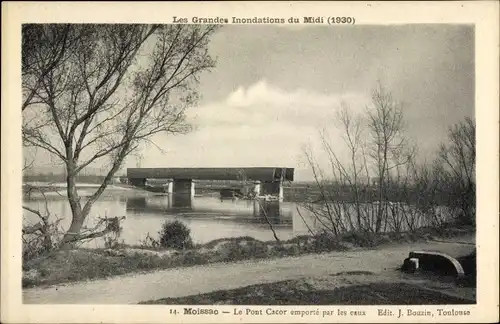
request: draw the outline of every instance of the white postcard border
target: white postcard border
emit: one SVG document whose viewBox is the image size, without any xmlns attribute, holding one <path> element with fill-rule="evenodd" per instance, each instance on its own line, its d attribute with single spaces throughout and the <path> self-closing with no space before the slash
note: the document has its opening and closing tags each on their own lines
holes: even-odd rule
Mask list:
<svg viewBox="0 0 500 324">
<path fill-rule="evenodd" d="M 183 306 L 63 305 L 23 305 L 21 287 L 21 171 L 21 114 L 19 108 L 21 100 L 20 65 L 20 40 L 22 23 L 77 22 L 95 23 L 100 22 L 172 23 L 174 16 L 187 18 L 191 21 L 192 17 L 293 17 L 315 16 L 332 17 L 340 16 L 354 17 L 357 25 L 379 25 L 437 23 L 442 24 L 474 24 L 476 39 L 476 105 L 477 143 L 477 249 L 478 274 L 477 304 L 473 306 L 411 306 L 414 310 L 443 308 L 470 310 L 471 316 L 400 318 L 400 322 L 481 322 L 498 320 L 499 309 L 498 302 L 498 245 L 499 215 L 498 200 L 499 158 L 498 154 L 499 42 L 498 2 L 493 1 L 469 2 L 245 2 L 131 3 L 127 2 L 101 3 L 8 2 L 2 4 L 2 124 L 1 214 L 2 218 L 1 238 L 2 248 L 1 294 L 2 321 L 25 323 L 77 322 L 96 323 L 142 323 L 197 322 L 225 323 L 244 322 L 262 323 L 267 322 L 394 322 L 396 319 L 377 316 L 377 308 L 407 309 L 407 306 L 288 306 L 284 307 L 258 306 L 253 309 L 290 309 L 329 309 L 366 310 L 369 316 L 361 317 L 352 316 L 334 317 L 311 316 L 305 317 L 275 315 L 242 317 L 233 315 L 201 316 L 175 316 L 168 313 L 170 309 L 182 310 Z M 213 309 L 232 311 L 243 306 L 214 306 Z"/>
</svg>

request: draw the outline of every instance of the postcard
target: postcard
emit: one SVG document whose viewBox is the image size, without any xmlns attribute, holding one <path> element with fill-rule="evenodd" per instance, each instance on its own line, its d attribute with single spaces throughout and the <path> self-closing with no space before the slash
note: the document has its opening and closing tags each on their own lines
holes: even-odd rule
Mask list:
<svg viewBox="0 0 500 324">
<path fill-rule="evenodd" d="M 498 167 L 499 29 L 498 2 L 234 2 L 7 2 L 2 5 L 2 323 L 254 323 L 417 322 L 498 322 L 498 225 Z"/>
</svg>

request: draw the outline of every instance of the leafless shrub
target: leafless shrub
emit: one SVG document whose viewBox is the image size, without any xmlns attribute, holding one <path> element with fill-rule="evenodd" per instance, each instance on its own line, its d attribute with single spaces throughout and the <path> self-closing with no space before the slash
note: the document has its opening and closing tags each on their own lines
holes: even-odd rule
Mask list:
<svg viewBox="0 0 500 324">
<path fill-rule="evenodd" d="M 328 173 L 315 160 L 311 151 L 305 150 L 305 155 L 314 177 L 315 184 L 320 193 L 319 200 L 303 204 L 305 208 L 311 212 L 325 230 L 336 236 L 349 232 L 370 232 L 415 230 L 421 222 L 421 214 L 413 205 L 414 193 L 414 162 L 416 149 L 405 136 L 402 105 L 394 100 L 391 94 L 379 85 L 372 93 L 372 106 L 367 108 L 365 115 L 353 115 L 350 107 L 343 102 L 337 114 L 337 126 L 342 132 L 343 143 L 348 151 L 348 160 L 342 160 L 335 151 L 324 130 L 320 134 L 321 143 L 328 156 L 329 166 Z"/>
<path fill-rule="evenodd" d="M 456 211 L 458 220 L 467 224 L 475 224 L 476 193 L 475 172 L 476 145 L 475 134 L 475 124 L 473 120 L 467 117 L 464 121 L 454 125 L 450 128 L 448 134 L 449 142 L 441 145 L 438 156 L 437 163 L 439 170 L 440 191 L 447 193 L 446 205 L 450 208 Z"/>
<path fill-rule="evenodd" d="M 44 211 L 39 210 L 28 206 L 23 206 L 23 209 L 36 216 L 36 223 L 23 224 L 22 234 L 23 260 L 28 260 L 51 251 L 56 248 L 61 237 L 60 234 L 60 228 L 59 226 L 61 219 L 57 217 L 55 221 L 50 219 L 51 215 L 48 206 L 47 199 L 43 191 L 36 188 L 29 188 L 28 195 L 30 195 L 34 191 L 39 191 L 42 195 L 44 199 Z"/>
<path fill-rule="evenodd" d="M 23 248 L 23 260 L 28 260 L 61 248 L 63 244 L 63 238 L 67 232 L 62 228 L 61 223 L 63 219 L 51 213 L 48 206 L 48 200 L 44 191 L 39 188 L 31 187 L 29 193 L 38 192 L 42 195 L 44 204 L 44 210 L 34 208 L 24 205 L 23 209 L 27 211 L 32 215 L 36 216 L 36 221 L 23 224 L 22 234 Z M 121 222 L 126 217 L 108 217 L 97 217 L 97 223 L 90 227 L 84 226 L 78 234 L 74 236 L 74 243 L 79 246 L 87 241 L 102 237 L 106 248 L 114 248 L 119 245 L 118 240 L 122 231 Z"/>
<path fill-rule="evenodd" d="M 159 248 L 160 246 L 160 242 L 156 239 L 151 236 L 149 232 L 148 232 L 145 238 L 139 242 L 139 246 L 143 248 Z"/>
</svg>

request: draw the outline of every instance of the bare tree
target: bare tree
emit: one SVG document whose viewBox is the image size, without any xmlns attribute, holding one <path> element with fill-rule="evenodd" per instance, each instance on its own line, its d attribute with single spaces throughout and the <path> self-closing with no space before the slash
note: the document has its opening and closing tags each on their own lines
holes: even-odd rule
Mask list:
<svg viewBox="0 0 500 324">
<path fill-rule="evenodd" d="M 400 232 L 404 225 L 412 229 L 416 228 L 417 212 L 404 205 L 410 203 L 411 184 L 411 163 L 414 158 L 416 149 L 405 136 L 402 105 L 396 102 L 380 84 L 372 93 L 372 106 L 367 109 L 365 115 L 354 115 L 348 104 L 343 102 L 337 113 L 336 127 L 341 131 L 341 137 L 348 153 L 347 159 L 343 160 L 339 157 L 332 144 L 323 131 L 320 135 L 324 150 L 327 154 L 330 166 L 331 179 L 327 179 L 323 170 L 314 159 L 311 152 L 304 152 L 307 158 L 320 193 L 323 206 L 319 208 L 314 204 L 310 204 L 308 208 L 321 223 L 325 229 L 334 235 L 338 235 L 347 231 L 367 231 L 378 232 L 387 230 L 388 225 L 392 231 Z M 377 179 L 376 187 L 371 186 L 371 179 Z M 391 202 L 396 198 L 402 201 L 398 203 Z M 370 203 L 375 198 L 377 203 Z"/>
<path fill-rule="evenodd" d="M 320 134 L 321 142 L 324 150 L 328 157 L 330 175 L 327 176 L 325 172 L 315 160 L 311 151 L 304 150 L 305 155 L 312 170 L 316 186 L 320 194 L 320 199 L 315 202 L 303 204 L 305 208 L 311 212 L 316 221 L 320 223 L 323 230 L 335 236 L 339 235 L 348 231 L 354 231 L 366 229 L 368 225 L 365 219 L 367 215 L 362 204 L 360 195 L 363 187 L 361 177 L 365 170 L 366 161 L 363 150 L 363 133 L 361 116 L 353 115 L 347 103 L 343 102 L 337 116 L 338 121 L 336 125 L 342 132 L 342 138 L 349 151 L 348 163 L 341 161 L 334 149 L 325 129 Z"/>
<path fill-rule="evenodd" d="M 475 159 L 476 153 L 475 144 L 475 123 L 471 118 L 467 117 L 464 121 L 454 125 L 449 129 L 448 135 L 449 143 L 441 145 L 438 156 L 438 160 L 442 165 L 441 179 L 442 181 L 443 191 L 447 191 L 451 200 L 449 203 L 451 206 L 458 207 L 461 219 L 469 224 L 475 222 Z"/>
<path fill-rule="evenodd" d="M 57 157 L 66 168 L 67 197 L 72 211 L 71 225 L 63 240 L 65 246 L 80 239 L 79 234 L 94 202 L 99 198 L 126 157 L 145 143 L 152 142 L 154 135 L 160 133 L 186 133 L 191 129 L 185 121 L 185 110 L 197 102 L 197 83 L 201 72 L 211 69 L 216 64 L 207 49 L 210 37 L 216 30 L 216 26 L 200 25 L 138 25 L 30 25 L 23 27 L 23 139 L 24 145 L 41 149 Z M 75 178 L 85 167 L 107 158 L 110 166 L 100 187 L 82 204 L 76 186 Z"/>
<path fill-rule="evenodd" d="M 415 206 L 416 211 L 422 216 L 427 225 L 440 229 L 444 223 L 449 219 L 442 213 L 443 199 L 442 200 L 443 193 L 441 189 L 443 170 L 442 163 L 435 159 L 432 163 L 424 162 L 418 165 L 413 160 L 410 167 L 412 173 L 413 187 L 412 185 L 413 193 L 412 202 Z M 409 226 L 410 230 L 413 229 Z"/>
<path fill-rule="evenodd" d="M 404 133 L 404 122 L 402 105 L 393 99 L 392 95 L 381 85 L 379 84 L 372 93 L 372 102 L 373 106 L 367 109 L 368 122 L 368 126 L 371 138 L 368 143 L 368 153 L 375 167 L 377 182 L 378 202 L 375 231 L 378 232 L 382 229 L 382 222 L 386 221 L 389 197 L 387 191 L 390 180 L 392 170 L 407 163 L 412 155 L 412 150 Z"/>
<path fill-rule="evenodd" d="M 430 186 L 428 174 L 428 169 L 426 165 L 417 165 L 415 154 L 416 149 L 405 153 L 409 154 L 405 159 L 405 164 L 396 164 L 393 175 L 389 177 L 388 189 L 395 201 L 388 202 L 388 225 L 393 232 L 400 232 L 408 230 L 411 232 L 416 230 L 421 225 L 423 206 L 433 206 L 433 201 L 425 197 L 432 193 Z"/>
<path fill-rule="evenodd" d="M 68 38 L 71 25 L 64 24 L 51 26 L 47 25 L 26 24 L 22 26 L 22 79 L 23 97 L 22 108 L 23 112 L 29 106 L 42 102 L 34 98 L 42 86 L 43 79 L 51 72 L 59 67 L 70 55 L 70 51 L 74 49 L 73 45 L 78 41 L 78 37 Z"/>
<path fill-rule="evenodd" d="M 338 197 L 340 189 L 339 186 L 342 170 L 339 170 L 339 165 L 335 157 L 330 157 L 330 164 L 332 175 L 330 178 L 326 176 L 324 171 L 321 167 L 315 160 L 312 152 L 308 149 L 304 149 L 304 153 L 307 159 L 312 171 L 316 187 L 319 191 L 320 198 L 315 201 L 303 203 L 303 207 L 310 212 L 315 219 L 321 226 L 321 230 L 325 231 L 335 236 L 339 235 L 346 230 L 342 213 L 341 204 L 338 203 Z M 324 143 L 328 143 L 324 135 L 320 135 Z M 328 144 L 324 144 L 325 150 Z"/>
<path fill-rule="evenodd" d="M 338 118 L 342 124 L 344 131 L 343 139 L 348 148 L 350 156 L 350 163 L 351 167 L 348 173 L 346 171 L 346 178 L 349 184 L 352 188 L 354 192 L 354 204 L 356 211 L 357 228 L 362 230 L 365 226 L 362 221 L 363 215 L 360 197 L 360 191 L 362 186 L 360 182 L 360 177 L 366 169 L 366 158 L 364 155 L 363 145 L 364 147 L 362 121 L 361 116 L 353 116 L 347 104 L 343 102 L 341 110 L 339 111 Z M 369 179 L 369 174 L 366 172 L 366 178 Z"/>
</svg>

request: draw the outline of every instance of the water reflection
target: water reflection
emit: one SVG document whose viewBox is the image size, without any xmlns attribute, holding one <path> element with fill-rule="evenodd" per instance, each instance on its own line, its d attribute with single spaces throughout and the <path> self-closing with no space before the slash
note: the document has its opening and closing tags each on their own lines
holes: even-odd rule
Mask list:
<svg viewBox="0 0 500 324">
<path fill-rule="evenodd" d="M 165 198 L 168 202 L 168 206 L 175 210 L 192 210 L 192 208 L 193 198 L 189 195 L 169 195 L 165 196 Z"/>
<path fill-rule="evenodd" d="M 97 223 L 99 217 L 127 216 L 122 225 L 121 239 L 127 244 L 139 244 L 149 234 L 155 238 L 164 221 L 180 220 L 189 227 L 194 241 L 198 243 L 205 243 L 215 239 L 231 237 L 250 236 L 262 241 L 275 240 L 267 220 L 271 223 L 279 238 L 283 240 L 291 239 L 296 235 L 307 233 L 307 229 L 300 218 L 292 212 L 295 208 L 293 203 L 262 202 L 261 206 L 250 200 L 227 200 L 221 201 L 215 197 L 197 197 L 189 199 L 176 199 L 167 195 L 158 196 L 104 197 L 95 202 L 85 225 L 90 228 Z M 69 228 L 70 222 L 71 209 L 66 199 L 53 199 L 47 200 L 47 206 L 50 211 L 52 220 L 63 219 L 60 223 L 61 231 L 65 231 Z M 35 209 L 45 210 L 45 200 L 41 199 L 25 199 L 24 204 Z M 24 210 L 23 214 L 24 224 L 35 224 L 38 220 L 36 216 Z M 103 239 L 97 239 L 84 245 L 91 248 L 103 246 Z"/>
<path fill-rule="evenodd" d="M 126 210 L 129 211 L 140 211 L 148 209 L 146 208 L 147 206 L 146 197 L 132 197 L 134 198 L 130 198 L 126 199 Z"/>
<path fill-rule="evenodd" d="M 218 219 L 222 219 L 250 223 L 269 223 L 279 225 L 292 224 L 293 220 L 293 216 L 291 210 L 286 205 L 291 203 L 286 203 L 275 201 L 251 200 L 219 200 L 209 197 L 202 197 L 192 198 L 188 195 L 164 195 L 160 196 L 127 198 L 126 207 L 127 213 L 138 214 L 170 214 L 193 218 L 214 217 Z"/>
</svg>

